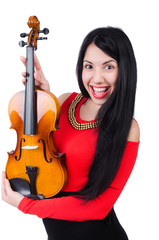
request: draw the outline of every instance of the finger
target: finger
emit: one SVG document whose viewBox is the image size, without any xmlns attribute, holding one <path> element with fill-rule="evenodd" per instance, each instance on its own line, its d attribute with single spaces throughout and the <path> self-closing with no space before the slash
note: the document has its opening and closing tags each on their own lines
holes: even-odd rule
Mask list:
<svg viewBox="0 0 159 240">
<path fill-rule="evenodd" d="M 20 56 L 20 59 L 25 66 L 26 66 L 26 58 L 22 56 Z"/>
<path fill-rule="evenodd" d="M 2 179 L 1 186 L 1 190 L 2 200 L 6 194 L 5 183 L 6 176 L 5 172 L 2 172 Z"/>
<path fill-rule="evenodd" d="M 22 75 L 24 77 L 26 77 L 26 72 L 22 72 L 21 76 Z"/>
<path fill-rule="evenodd" d="M 44 80 L 45 82 L 45 76 L 44 78 L 43 74 L 41 74 L 38 72 L 34 72 L 34 77 L 35 81 L 39 82 L 39 84 L 43 84 Z"/>
<path fill-rule="evenodd" d="M 37 70 L 40 70 L 41 68 L 40 62 L 39 61 L 35 53 L 34 54 L 34 65 Z M 20 56 L 20 59 L 25 66 L 26 66 L 26 58 L 22 56 Z"/>
<path fill-rule="evenodd" d="M 5 190 L 7 195 L 12 191 L 9 180 L 6 178 L 5 179 Z"/>
<path fill-rule="evenodd" d="M 26 81 L 25 77 L 23 80 L 22 78 L 22 82 L 25 86 Z"/>
<path fill-rule="evenodd" d="M 26 80 L 26 72 L 22 72 L 21 76 L 22 75 L 24 78 L 23 77 L 22 82 L 25 86 Z"/>
<path fill-rule="evenodd" d="M 2 177 L 3 179 L 6 178 L 6 174 L 3 170 L 2 172 Z"/>
<path fill-rule="evenodd" d="M 40 73 L 34 72 L 34 77 L 35 81 L 40 82 L 41 83 L 43 79 L 42 80 L 41 75 L 38 74 Z"/>
<path fill-rule="evenodd" d="M 34 65 L 36 69 L 37 70 L 41 70 L 41 66 L 39 61 L 35 53 L 34 54 Z"/>
<path fill-rule="evenodd" d="M 3 170 L 2 173 L 2 181 L 3 185 L 6 178 L 6 174 Z"/>
</svg>

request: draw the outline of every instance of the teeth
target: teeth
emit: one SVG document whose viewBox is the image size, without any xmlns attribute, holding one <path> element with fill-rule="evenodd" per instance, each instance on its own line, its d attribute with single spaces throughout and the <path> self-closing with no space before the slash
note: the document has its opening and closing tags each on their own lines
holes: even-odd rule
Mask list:
<svg viewBox="0 0 159 240">
<path fill-rule="evenodd" d="M 107 87 L 99 88 L 93 87 L 93 90 L 97 92 L 100 92 L 105 91 L 109 88 Z"/>
</svg>

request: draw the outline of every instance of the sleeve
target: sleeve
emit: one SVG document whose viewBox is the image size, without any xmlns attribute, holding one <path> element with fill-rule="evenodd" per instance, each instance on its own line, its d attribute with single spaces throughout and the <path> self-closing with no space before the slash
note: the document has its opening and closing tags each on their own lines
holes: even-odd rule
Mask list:
<svg viewBox="0 0 159 240">
<path fill-rule="evenodd" d="M 28 199 L 27 197 L 23 198 L 18 207 L 23 213 L 32 214 L 36 215 L 41 218 L 52 218 L 64 220 L 77 221 L 96 220 L 103 219 L 107 215 L 114 205 L 123 189 L 131 173 L 135 163 L 138 151 L 139 142 L 127 142 L 125 150 L 122 159 L 120 167 L 116 176 L 109 188 L 108 188 L 100 195 L 92 201 L 87 202 L 89 203 L 84 203 L 84 201 L 71 196 L 51 199 L 37 200 Z"/>
</svg>

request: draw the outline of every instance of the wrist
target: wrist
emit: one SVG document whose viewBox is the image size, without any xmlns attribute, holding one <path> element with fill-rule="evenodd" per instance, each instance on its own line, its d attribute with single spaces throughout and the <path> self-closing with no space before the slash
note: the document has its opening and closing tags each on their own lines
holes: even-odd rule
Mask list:
<svg viewBox="0 0 159 240">
<path fill-rule="evenodd" d="M 20 194 L 17 198 L 17 203 L 16 201 L 15 207 L 17 207 L 17 209 L 19 205 L 24 198 L 24 196 Z"/>
</svg>

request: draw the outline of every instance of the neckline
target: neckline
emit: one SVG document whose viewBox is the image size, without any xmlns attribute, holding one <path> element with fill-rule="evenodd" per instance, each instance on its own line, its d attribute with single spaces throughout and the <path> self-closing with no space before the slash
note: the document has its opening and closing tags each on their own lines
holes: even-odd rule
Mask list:
<svg viewBox="0 0 159 240">
<path fill-rule="evenodd" d="M 78 104 L 75 110 L 75 117 L 77 121 L 77 122 L 81 123 L 85 123 L 94 122 L 97 120 L 89 120 L 89 121 L 81 119 L 80 116 L 80 109 L 83 103 L 85 103 L 87 100 L 86 96 L 85 98 L 84 96 Z"/>
<path fill-rule="evenodd" d="M 101 121 L 99 120 L 86 121 L 81 119 L 79 115 L 79 111 L 82 104 L 88 98 L 84 98 L 84 97 L 81 93 L 77 95 L 71 103 L 71 104 L 68 111 L 68 117 L 69 121 L 73 128 L 75 128 L 77 130 L 85 130 L 95 128 L 99 126 Z"/>
</svg>

